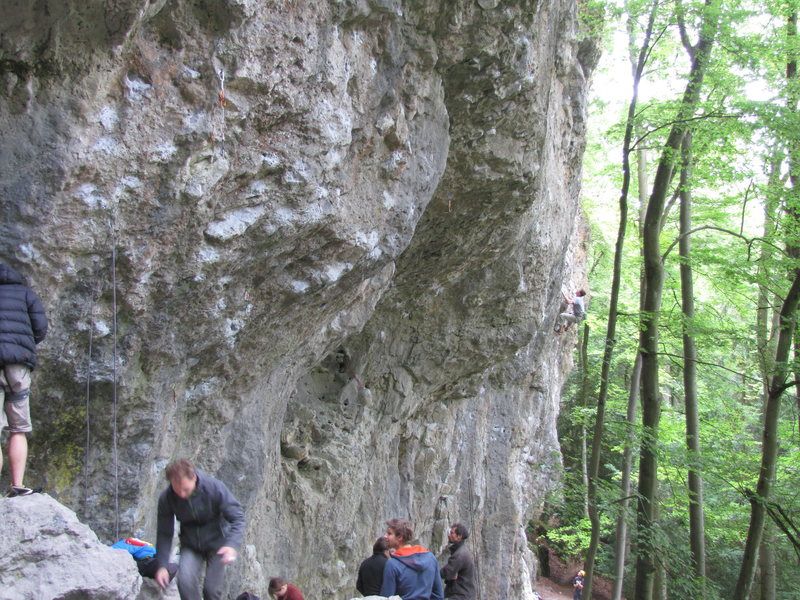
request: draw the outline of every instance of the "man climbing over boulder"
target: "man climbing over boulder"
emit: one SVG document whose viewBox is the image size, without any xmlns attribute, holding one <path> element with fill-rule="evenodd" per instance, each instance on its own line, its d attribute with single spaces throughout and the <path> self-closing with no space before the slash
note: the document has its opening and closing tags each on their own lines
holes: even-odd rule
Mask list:
<svg viewBox="0 0 800 600">
<path fill-rule="evenodd" d="M 559 319 L 555 331 L 557 334 L 565 331 L 574 323 L 578 323 L 584 320 L 586 315 L 585 297 L 586 293 L 584 289 L 577 289 L 575 296 L 571 299 L 561 292 L 569 307 L 571 307 L 571 311 L 564 312 L 559 315 Z"/>
<path fill-rule="evenodd" d="M 43 341 L 47 333 L 48 323 L 42 303 L 34 292 L 22 283 L 20 275 L 10 267 L 0 262 L 0 394 L 3 400 L 3 410 L 0 419 L 0 426 L 9 433 L 8 453 L 11 481 L 9 496 L 20 496 L 29 495 L 34 491 L 23 484 L 28 452 L 27 435 L 32 429 L 29 400 L 31 380 L 31 373 L 36 365 L 36 345 Z M 0 452 L 0 469 L 2 466 L 2 456 Z"/>
<path fill-rule="evenodd" d="M 184 459 L 170 464 L 166 470 L 166 477 L 170 484 L 160 495 L 158 505 L 156 556 L 158 563 L 155 579 L 162 588 L 166 588 L 170 580 L 168 566 L 176 517 L 181 524 L 179 537 L 181 546 L 178 574 L 178 589 L 181 600 L 222 600 L 226 565 L 234 561 L 243 539 L 244 525 L 244 512 L 241 505 L 223 483 L 195 468 L 191 462 Z M 201 589 L 201 574 L 205 565 L 205 578 Z"/>
<path fill-rule="evenodd" d="M 413 530 L 409 521 L 401 519 L 390 519 L 387 523 L 385 537 L 390 548 L 395 550 L 385 565 L 380 595 L 386 597 L 398 595 L 404 600 L 443 600 L 444 591 L 437 560 L 430 551 L 419 545 L 410 545 L 413 538 Z"/>
</svg>

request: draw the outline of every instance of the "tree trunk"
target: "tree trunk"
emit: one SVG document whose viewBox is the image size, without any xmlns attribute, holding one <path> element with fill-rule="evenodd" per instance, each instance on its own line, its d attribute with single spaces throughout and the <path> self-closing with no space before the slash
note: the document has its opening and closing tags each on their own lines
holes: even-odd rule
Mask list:
<svg viewBox="0 0 800 600">
<path fill-rule="evenodd" d="M 800 298 L 800 270 L 795 267 L 793 271 L 793 281 L 781 307 L 777 342 L 772 371 L 764 405 L 764 420 L 762 436 L 762 455 L 758 481 L 755 493 L 750 495 L 751 517 L 741 565 L 734 593 L 733 600 L 747 600 L 751 591 L 766 515 L 766 504 L 769 500 L 774 480 L 778 446 L 778 426 L 781 399 L 786 388 L 786 379 L 792 372 L 788 362 L 791 353 L 798 302 Z M 789 140 L 789 176 L 792 184 L 787 206 L 788 216 L 792 227 L 788 232 L 790 236 L 796 235 L 798 220 L 797 195 L 800 190 L 800 151 L 795 140 Z M 792 40 L 797 38 L 797 14 L 796 9 L 788 18 L 787 37 Z M 797 63 L 793 54 L 787 61 L 787 78 L 791 84 L 797 77 Z M 800 247 L 796 246 L 791 236 L 787 242 L 787 252 L 795 265 L 800 255 Z M 789 92 L 788 111 L 793 118 L 797 113 L 797 100 L 795 92 Z"/>
<path fill-rule="evenodd" d="M 586 408 L 588 404 L 590 382 L 588 368 L 588 352 L 589 326 L 587 322 L 583 329 L 580 348 L 579 361 L 581 372 L 581 381 L 579 402 L 581 407 Z M 589 518 L 590 505 L 589 490 L 589 469 L 587 457 L 587 427 L 581 419 L 581 465 L 583 478 L 584 500 L 584 517 Z"/>
<path fill-rule="evenodd" d="M 765 400 L 764 421 L 762 437 L 762 458 L 756 492 L 750 497 L 751 517 L 741 566 L 734 593 L 733 600 L 747 600 L 751 590 L 766 514 L 766 503 L 769 499 L 773 484 L 778 448 L 778 425 L 781 399 L 785 390 L 785 382 L 789 373 L 787 363 L 792 345 L 794 329 L 794 321 L 800 296 L 800 270 L 796 270 L 794 280 L 781 309 L 780 329 L 775 359 L 775 370 L 770 382 L 769 391 Z"/>
<path fill-rule="evenodd" d="M 616 338 L 616 329 L 623 254 L 628 212 L 628 195 L 631 177 L 630 155 L 639 85 L 646 62 L 653 25 L 657 11 L 658 3 L 653 3 L 643 44 L 640 49 L 636 63 L 632 65 L 633 84 L 631 100 L 629 105 L 622 151 L 622 167 L 623 179 L 619 201 L 619 225 L 615 248 L 614 263 L 605 343 L 592 442 L 592 450 L 588 484 L 588 505 L 591 528 L 590 544 L 586 554 L 585 565 L 584 596 L 591 599 L 594 565 L 600 534 L 600 521 L 596 504 L 596 488 L 599 475 L 605 414 L 605 405 L 607 400 L 611 365 Z"/>
<path fill-rule="evenodd" d="M 683 149 L 683 164 L 681 172 L 680 215 L 680 238 L 679 247 L 680 257 L 681 295 L 683 318 L 683 375 L 687 449 L 690 460 L 688 478 L 690 543 L 692 564 L 695 577 L 704 588 L 705 572 L 705 531 L 703 489 L 703 481 L 699 466 L 701 455 L 696 374 L 697 358 L 693 329 L 694 321 L 694 295 L 691 253 L 692 203 L 690 184 L 691 176 L 691 133 L 687 133 Z"/>
<path fill-rule="evenodd" d="M 778 307 L 780 300 L 765 280 L 769 277 L 770 271 L 769 266 L 774 254 L 774 250 L 772 244 L 763 244 L 760 250 L 759 271 L 758 302 L 756 320 L 756 342 L 762 379 L 763 396 L 766 396 L 775 353 L 779 315 Z M 785 157 L 780 147 L 776 146 L 771 156 L 764 209 L 763 237 L 768 240 L 773 236 L 777 221 L 783 184 L 781 173 Z"/>
<path fill-rule="evenodd" d="M 759 559 L 759 564 L 761 577 L 760 582 L 760 600 L 776 600 L 776 563 L 774 547 L 777 542 L 773 525 L 767 524 L 765 527 L 764 537 L 765 543 L 761 544 Z"/>
<path fill-rule="evenodd" d="M 692 50 L 692 63 L 688 83 L 676 118 L 662 153 L 656 173 L 643 228 L 644 281 L 646 288 L 641 308 L 640 352 L 642 356 L 642 416 L 643 432 L 639 463 L 639 496 L 637 508 L 637 550 L 635 598 L 639 600 L 652 600 L 656 558 L 659 549 L 654 546 L 655 506 L 658 483 L 657 446 L 661 407 L 659 395 L 658 327 L 663 283 L 663 267 L 660 254 L 660 233 L 666 198 L 673 179 L 676 159 L 679 155 L 688 127 L 687 123 L 696 108 L 704 74 L 709 61 L 718 21 L 718 0 L 707 0 L 705 4 L 699 42 Z"/>
<path fill-rule="evenodd" d="M 634 364 L 630 385 L 627 406 L 626 423 L 629 427 L 627 435 L 628 440 L 623 454 L 622 475 L 620 486 L 621 500 L 620 508 L 617 520 L 614 550 L 614 573 L 615 577 L 612 594 L 612 600 L 621 600 L 624 580 L 625 563 L 627 558 L 628 540 L 628 511 L 630 504 L 632 457 L 633 459 L 633 427 L 636 417 L 641 368 L 641 356 L 637 354 Z"/>
</svg>

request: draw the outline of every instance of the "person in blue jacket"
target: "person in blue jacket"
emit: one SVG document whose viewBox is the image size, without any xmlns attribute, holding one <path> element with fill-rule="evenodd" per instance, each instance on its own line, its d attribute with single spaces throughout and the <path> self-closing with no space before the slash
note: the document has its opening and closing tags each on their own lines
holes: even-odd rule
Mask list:
<svg viewBox="0 0 800 600">
<path fill-rule="evenodd" d="M 178 575 L 178 589 L 181 600 L 223 600 L 225 566 L 235 560 L 243 539 L 244 527 L 244 512 L 242 506 L 223 483 L 195 468 L 190 461 L 183 459 L 170 464 L 166 470 L 166 477 L 170 484 L 160 495 L 158 505 L 156 556 L 158 563 L 155 579 L 163 589 L 169 584 L 168 562 L 171 550 L 175 519 L 180 522 L 180 540 L 181 546 Z M 205 576 L 201 592 L 201 573 L 205 565 Z"/>
<path fill-rule="evenodd" d="M 409 521 L 401 519 L 392 519 L 386 522 L 387 529 L 384 536 L 389 546 L 394 552 L 385 565 L 380 595 L 385 597 L 399 595 L 404 600 L 444 600 L 444 588 L 439 573 L 438 562 L 430 551 L 419 545 L 410 545 L 413 538 L 413 530 Z"/>
<path fill-rule="evenodd" d="M 0 428 L 9 432 L 8 450 L 11 484 L 9 496 L 24 496 L 33 493 L 32 489 L 23 485 L 28 453 L 27 434 L 32 431 L 29 400 L 31 381 L 31 373 L 36 366 L 36 346 L 46 338 L 48 323 L 42 303 L 34 292 L 22 283 L 20 275 L 10 267 L 0 262 L 0 400 L 3 404 L 3 410 L 0 414 Z M 0 467 L 2 467 L 2 454 L 0 454 Z"/>
</svg>

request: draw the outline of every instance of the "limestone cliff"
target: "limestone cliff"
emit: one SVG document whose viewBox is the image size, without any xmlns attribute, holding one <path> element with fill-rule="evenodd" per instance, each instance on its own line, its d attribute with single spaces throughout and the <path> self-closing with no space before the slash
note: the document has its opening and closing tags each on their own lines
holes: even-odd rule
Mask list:
<svg viewBox="0 0 800 600">
<path fill-rule="evenodd" d="M 246 545 L 229 578 L 232 592 L 247 587 L 263 594 L 268 577 L 282 574 L 313 597 L 350 598 L 357 568 L 389 516 L 411 517 L 423 543 L 439 553 L 450 521 L 473 524 L 484 598 L 530 598 L 535 565 L 524 541 L 524 523 L 556 480 L 559 460 L 555 423 L 569 340 L 552 335 L 562 286 L 569 287 L 580 251 L 576 229 L 587 82 L 596 58 L 594 44 L 582 39 L 575 0 L 106 0 L 39 0 L 4 5 L 0 36 L 0 190 L 2 201 L 0 257 L 23 273 L 47 306 L 53 326 L 34 376 L 30 482 L 43 485 L 107 538 L 131 532 L 153 538 L 155 502 L 167 461 L 186 456 L 225 481 L 247 508 Z"/>
</svg>

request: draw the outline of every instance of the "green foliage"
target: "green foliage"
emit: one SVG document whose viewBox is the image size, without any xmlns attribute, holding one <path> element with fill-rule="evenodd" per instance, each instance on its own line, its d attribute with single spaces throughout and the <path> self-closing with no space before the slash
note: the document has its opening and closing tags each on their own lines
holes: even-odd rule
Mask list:
<svg viewBox="0 0 800 600">
<path fill-rule="evenodd" d="M 551 548 L 564 557 L 574 557 L 579 555 L 588 546 L 591 533 L 591 525 L 588 519 L 584 518 L 568 526 L 563 526 L 552 529 L 546 533 L 546 538 Z"/>
<path fill-rule="evenodd" d="M 800 44 L 785 35 L 787 14 L 798 7 L 794 1 L 725 0 L 720 16 L 720 32 L 701 94 L 701 105 L 692 119 L 693 156 L 691 186 L 693 202 L 692 265 L 695 291 L 695 315 L 690 319 L 682 315 L 677 200 L 665 214 L 661 239 L 665 276 L 660 321 L 660 380 L 663 410 L 658 438 L 661 525 L 652 533 L 667 568 L 669 597 L 730 598 L 742 557 L 741 545 L 749 526 L 750 504 L 745 492 L 755 489 L 760 465 L 764 382 L 774 370 L 769 358 L 777 331 L 774 317 L 787 290 L 787 275 L 799 265 L 786 253 L 786 245 L 800 242 L 800 227 L 791 214 L 800 199 L 787 178 L 789 152 L 800 135 L 800 111 L 787 110 L 786 97 L 798 83 L 786 80 L 786 56 Z M 590 303 L 593 335 L 588 348 L 590 395 L 587 406 L 577 405 L 579 376 L 574 374 L 565 389 L 560 429 L 566 473 L 560 526 L 547 537 L 566 553 L 579 554 L 588 542 L 580 451 L 594 413 L 604 339 L 621 184 L 620 151 L 629 97 L 613 95 L 631 75 L 624 60 L 637 55 L 652 1 L 625 2 L 619 21 L 613 10 L 605 9 L 607 42 L 627 36 L 629 46 L 617 50 L 617 78 L 612 86 L 605 83 L 602 62 L 596 77 L 584 171 L 584 209 L 592 230 Z M 619 315 L 606 411 L 606 433 L 603 443 L 599 506 L 604 519 L 598 568 L 606 569 L 619 499 L 622 458 L 626 447 L 638 448 L 639 425 L 624 421 L 632 367 L 637 349 L 639 330 L 639 284 L 641 265 L 638 214 L 642 199 L 637 197 L 636 152 L 629 157 L 634 168 L 628 202 L 630 220 L 622 263 Z M 650 54 L 636 112 L 634 149 L 647 152 L 647 176 L 651 182 L 656 160 L 677 112 L 690 58 L 679 37 L 674 2 L 661 5 L 653 27 L 656 43 Z M 800 523 L 798 405 L 790 389 L 784 402 L 778 435 L 780 442 L 772 500 Z M 691 468 L 703 474 L 708 579 L 701 583 L 690 577 L 687 476 Z M 701 452 L 697 456 L 687 451 L 684 407 L 682 333 L 690 332 L 697 346 Z M 778 561 L 779 597 L 796 588 L 787 565 L 792 564 L 792 548 L 780 533 L 773 541 Z M 684 2 L 688 39 L 696 43 L 696 25 L 702 2 Z M 765 210 L 773 220 L 765 228 Z M 678 195 L 676 175 L 671 193 Z"/>
<path fill-rule="evenodd" d="M 608 3 L 603 0 L 580 0 L 578 7 L 578 18 L 581 31 L 586 37 L 599 37 L 603 35 L 607 21 L 606 12 L 609 8 Z"/>
</svg>

